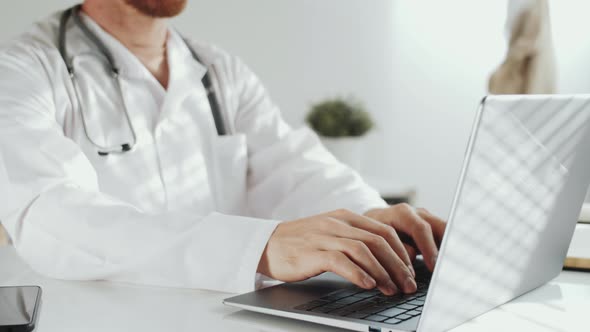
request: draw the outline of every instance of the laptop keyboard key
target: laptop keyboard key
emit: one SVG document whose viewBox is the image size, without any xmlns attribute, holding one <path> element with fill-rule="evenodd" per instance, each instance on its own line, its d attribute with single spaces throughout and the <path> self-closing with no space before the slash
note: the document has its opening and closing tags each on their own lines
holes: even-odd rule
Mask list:
<svg viewBox="0 0 590 332">
<path fill-rule="evenodd" d="M 424 305 L 424 301 L 422 300 L 414 300 L 407 302 L 407 304 L 417 306 L 422 306 Z"/>
<path fill-rule="evenodd" d="M 398 305 L 405 302 L 405 300 L 401 297 L 395 296 L 397 297 L 392 297 L 379 302 L 380 305 L 387 305 L 391 307 L 391 306 Z"/>
<path fill-rule="evenodd" d="M 321 298 L 307 303 L 296 306 L 294 309 L 327 314 L 332 316 L 343 317 L 348 317 L 356 319 L 365 319 L 378 322 L 384 321 L 389 324 L 396 324 L 406 319 L 420 315 L 426 296 L 427 286 L 430 281 L 429 272 L 424 268 L 425 277 L 420 276 L 417 280 L 419 288 L 415 294 L 399 294 L 392 296 L 386 296 L 376 289 L 366 291 L 357 287 L 351 287 L 327 294 Z M 417 273 L 420 274 L 417 268 L 415 267 Z"/>
<path fill-rule="evenodd" d="M 400 320 L 406 320 L 412 318 L 412 316 L 410 315 L 404 314 L 400 314 L 402 315 L 398 315 L 393 318 L 396 318 Z"/>
<path fill-rule="evenodd" d="M 343 308 L 348 306 L 348 304 L 341 303 L 337 302 L 332 303 L 328 304 L 328 306 L 333 307 L 336 309 L 338 309 Z"/>
<path fill-rule="evenodd" d="M 376 297 L 369 298 L 368 300 L 373 303 L 377 303 L 375 304 L 381 303 L 385 301 L 385 299 L 381 298 L 376 296 Z"/>
<path fill-rule="evenodd" d="M 374 314 L 379 312 L 383 310 L 383 308 L 382 307 L 378 307 L 372 306 L 374 307 L 369 307 L 361 310 L 358 312 L 369 314 Z"/>
<path fill-rule="evenodd" d="M 362 319 L 368 316 L 369 315 L 362 313 L 358 312 L 354 312 L 356 313 L 353 313 L 345 316 L 349 318 Z"/>
<path fill-rule="evenodd" d="M 385 321 L 384 322 L 384 323 L 393 324 L 398 324 L 402 322 L 403 321 L 395 318 L 391 318 Z"/>
<path fill-rule="evenodd" d="M 416 316 L 421 315 L 421 311 L 413 310 L 411 311 L 409 311 L 405 313 L 405 314 L 413 316 Z"/>
<path fill-rule="evenodd" d="M 364 318 L 364 319 L 377 322 L 381 322 L 388 319 L 389 317 L 378 315 L 371 315 L 371 316 Z"/>
<path fill-rule="evenodd" d="M 322 307 L 318 307 L 311 310 L 312 312 L 323 313 L 327 313 L 335 310 L 339 308 L 337 308 L 329 306 L 320 306 Z"/>
<path fill-rule="evenodd" d="M 338 295 L 327 295 L 329 296 L 325 296 L 321 298 L 319 299 L 321 300 L 331 302 L 338 300 L 342 298 L 342 296 Z"/>
<path fill-rule="evenodd" d="M 351 297 L 345 297 L 347 298 L 343 298 L 336 301 L 335 303 L 347 305 L 357 302 L 358 302 L 362 300 L 361 298 Z"/>
<path fill-rule="evenodd" d="M 348 290 L 343 290 L 335 292 L 321 298 L 319 299 L 321 300 L 330 301 L 330 302 L 338 300 L 355 294 L 357 292 L 356 291 L 346 289 Z"/>
<path fill-rule="evenodd" d="M 368 298 L 373 297 L 378 294 L 376 294 L 373 292 L 363 292 L 355 294 L 354 293 L 353 297 L 360 298 Z"/>
<path fill-rule="evenodd" d="M 381 315 L 387 316 L 389 317 L 393 317 L 406 312 L 408 310 L 401 309 L 397 307 L 392 307 L 394 308 L 391 308 L 381 312 L 378 313 Z"/>
<path fill-rule="evenodd" d="M 345 307 L 343 308 L 337 309 L 333 311 L 330 312 L 331 315 L 344 316 L 346 316 L 352 313 L 355 310 L 351 310 L 347 307 Z"/>
<path fill-rule="evenodd" d="M 374 305 L 374 303 L 369 300 L 371 299 L 365 299 L 347 306 L 347 308 L 351 309 L 351 311 L 359 311 L 366 308 L 373 307 Z"/>
<path fill-rule="evenodd" d="M 405 303 L 403 304 L 397 305 L 396 307 L 401 309 L 412 310 L 419 306 L 415 305 L 413 305 L 409 303 Z"/>
</svg>

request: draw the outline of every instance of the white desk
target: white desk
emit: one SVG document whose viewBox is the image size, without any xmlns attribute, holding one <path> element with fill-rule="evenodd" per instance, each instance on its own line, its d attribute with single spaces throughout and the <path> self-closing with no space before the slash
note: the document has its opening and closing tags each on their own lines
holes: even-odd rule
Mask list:
<svg viewBox="0 0 590 332">
<path fill-rule="evenodd" d="M 11 247 L 0 248 L 0 285 L 40 285 L 43 289 L 43 303 L 37 332 L 120 331 L 160 332 L 165 331 L 236 331 L 247 332 L 262 331 L 277 332 L 328 331 L 333 332 L 341 330 L 308 323 L 240 311 L 225 306 L 220 303 L 228 294 L 191 290 L 168 289 L 99 282 L 67 282 L 44 278 L 31 271 L 16 255 Z M 459 327 L 452 331 L 590 331 L 590 274 L 571 272 L 564 272 L 556 280 L 541 288 Z"/>
</svg>

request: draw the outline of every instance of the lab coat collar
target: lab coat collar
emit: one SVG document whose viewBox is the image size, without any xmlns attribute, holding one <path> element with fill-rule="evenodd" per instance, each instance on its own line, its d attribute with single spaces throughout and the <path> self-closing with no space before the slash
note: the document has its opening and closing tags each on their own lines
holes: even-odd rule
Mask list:
<svg viewBox="0 0 590 332">
<path fill-rule="evenodd" d="M 170 28 L 167 43 L 167 58 L 169 66 L 170 75 L 169 84 L 187 83 L 191 82 L 196 83 L 200 82 L 207 71 L 207 68 L 193 57 L 192 53 L 184 39 L 181 36 L 175 29 Z M 195 87 L 192 84 L 188 86 Z"/>
<path fill-rule="evenodd" d="M 183 81 L 187 79 L 200 81 L 207 70 L 205 66 L 194 59 L 188 47 L 180 35 L 174 29 L 169 28 L 168 38 L 166 42 L 167 58 L 170 74 L 169 82 L 176 85 L 176 82 Z M 154 76 L 149 71 L 134 54 L 125 47 L 121 42 L 101 28 L 98 24 L 87 15 L 81 11 L 81 18 L 91 31 L 102 41 L 112 54 L 122 77 L 143 79 Z"/>
<path fill-rule="evenodd" d="M 169 82 L 165 101 L 159 116 L 158 123 L 163 119 L 170 116 L 174 111 L 179 109 L 179 105 L 184 101 L 187 96 L 192 94 L 193 97 L 197 98 L 206 103 L 207 99 L 207 95 L 202 85 L 201 80 L 207 71 L 206 67 L 194 58 L 187 44 L 181 36 L 174 29 L 170 28 L 167 44 L 167 59 L 169 66 Z"/>
</svg>

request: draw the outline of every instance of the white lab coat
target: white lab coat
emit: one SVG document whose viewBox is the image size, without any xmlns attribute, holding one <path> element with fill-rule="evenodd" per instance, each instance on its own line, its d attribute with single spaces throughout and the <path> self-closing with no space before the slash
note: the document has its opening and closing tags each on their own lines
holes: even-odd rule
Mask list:
<svg viewBox="0 0 590 332">
<path fill-rule="evenodd" d="M 191 42 L 206 67 L 196 62 L 173 28 L 167 41 L 170 81 L 167 92 L 129 51 L 88 17 L 82 17 L 110 50 L 120 68 L 124 99 L 138 135 L 138 144 L 131 153 L 101 157 L 85 135 L 79 106 L 68 73 L 56 47 L 58 20 L 57 14 L 33 26 L 31 31 L 4 46 L 0 51 L 0 217 L 20 255 L 37 271 L 55 278 L 81 280 L 109 280 L 172 287 L 200 288 L 231 292 L 249 291 L 255 288 L 257 265 L 268 239 L 279 222 L 345 207 L 359 213 L 385 205 L 376 192 L 365 184 L 356 173 L 336 161 L 321 145 L 316 136 L 307 129 L 293 130 L 285 123 L 256 76 L 239 60 L 214 47 Z M 70 19 L 67 35 L 68 52 L 74 58 L 89 134 L 98 142 L 108 146 L 130 140 L 130 133 L 112 80 L 107 74 L 105 61 Z M 231 136 L 218 137 L 201 80 L 207 67 L 210 69 Z"/>
</svg>

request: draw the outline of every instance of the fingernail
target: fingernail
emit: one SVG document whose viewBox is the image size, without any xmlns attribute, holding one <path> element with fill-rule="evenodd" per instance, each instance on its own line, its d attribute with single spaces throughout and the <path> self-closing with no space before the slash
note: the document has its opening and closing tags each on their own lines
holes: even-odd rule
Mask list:
<svg viewBox="0 0 590 332">
<path fill-rule="evenodd" d="M 375 288 L 376 286 L 376 281 L 372 278 L 368 276 L 366 276 L 363 280 L 363 284 L 366 288 L 371 289 Z"/>
<path fill-rule="evenodd" d="M 411 274 L 415 279 L 416 275 L 416 274 L 414 269 L 411 263 L 407 265 L 409 266 L 408 267 Z"/>
<path fill-rule="evenodd" d="M 408 277 L 405 282 L 404 287 L 405 292 L 408 293 L 413 293 L 417 290 L 417 286 L 415 281 L 414 278 L 410 277 Z"/>
</svg>

